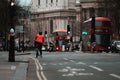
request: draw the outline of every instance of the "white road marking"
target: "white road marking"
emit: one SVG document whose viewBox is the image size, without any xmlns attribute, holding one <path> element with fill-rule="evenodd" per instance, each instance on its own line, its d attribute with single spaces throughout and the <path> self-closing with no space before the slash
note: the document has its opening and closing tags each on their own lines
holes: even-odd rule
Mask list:
<svg viewBox="0 0 120 80">
<path fill-rule="evenodd" d="M 71 71 L 85 71 L 85 69 L 80 69 L 72 68 Z"/>
<path fill-rule="evenodd" d="M 71 67 L 69 66 L 65 67 L 68 69 L 71 69 Z"/>
<path fill-rule="evenodd" d="M 44 66 L 48 64 L 44 63 L 41 65 L 45 65 Z"/>
<path fill-rule="evenodd" d="M 62 72 L 69 72 L 67 71 L 74 72 L 81 71 L 85 71 L 85 69 L 81 69 L 71 68 L 67 67 L 67 68 L 60 69 L 57 71 Z"/>
<path fill-rule="evenodd" d="M 59 63 L 59 65 L 63 65 L 63 63 Z"/>
<path fill-rule="evenodd" d="M 69 77 L 70 76 L 74 76 L 74 74 L 70 73 L 69 74 L 65 74 L 61 75 L 64 76 L 65 78 L 65 76 Z"/>
<path fill-rule="evenodd" d="M 74 60 L 70 60 L 72 62 L 76 62 Z"/>
<path fill-rule="evenodd" d="M 59 69 L 58 72 L 68 72 L 70 70 L 66 69 Z"/>
<path fill-rule="evenodd" d="M 94 62 L 94 64 L 98 64 L 98 62 Z"/>
<path fill-rule="evenodd" d="M 29 58 L 31 58 L 35 61 L 36 69 L 36 73 L 39 80 L 43 80 L 47 80 L 47 79 L 44 74 L 43 72 L 43 68 L 39 62 L 38 59 L 31 57 Z M 40 77 L 39 70 L 41 70 L 41 75 Z M 42 79 L 42 78 L 43 78 L 44 79 Z"/>
<path fill-rule="evenodd" d="M 39 63 L 38 59 L 36 59 L 39 66 L 41 70 L 41 74 L 43 78 L 43 80 L 47 80 L 47 79 L 43 72 L 43 68 L 41 64 Z"/>
<path fill-rule="evenodd" d="M 42 79 L 39 73 L 39 67 L 37 63 L 36 59 L 31 57 L 35 62 L 36 68 L 36 73 L 39 80 L 43 80 Z"/>
<path fill-rule="evenodd" d="M 92 76 L 94 74 L 92 73 L 81 73 L 81 71 L 85 71 L 85 69 L 75 68 L 71 68 L 70 66 L 66 66 L 65 68 L 57 70 L 59 71 L 57 72 L 62 72 L 63 73 L 62 76 L 64 77 L 68 77 L 79 76 L 83 76 L 81 75 L 86 76 Z"/>
<path fill-rule="evenodd" d="M 84 65 L 87 64 L 83 62 L 79 62 L 75 64 L 80 64 Z"/>
<path fill-rule="evenodd" d="M 81 76 L 83 75 L 84 76 L 91 76 L 95 74 L 92 73 L 79 73 L 76 75 Z"/>
<path fill-rule="evenodd" d="M 70 60 L 67 58 L 62 58 L 65 60 Z"/>
<path fill-rule="evenodd" d="M 120 79 L 120 76 L 115 74 L 110 74 L 110 76 L 112 76 L 116 78 Z"/>
<path fill-rule="evenodd" d="M 36 73 L 39 80 L 43 80 L 42 79 L 39 73 L 39 65 L 38 67 L 36 59 L 31 57 L 35 62 L 36 68 Z"/>
<path fill-rule="evenodd" d="M 103 71 L 103 70 L 95 66 L 92 65 L 88 66 L 94 69 L 99 71 Z"/>
<path fill-rule="evenodd" d="M 91 73 L 82 73 L 72 72 L 74 73 L 63 74 L 62 76 L 66 77 L 79 76 L 93 76 L 95 74 Z"/>
</svg>

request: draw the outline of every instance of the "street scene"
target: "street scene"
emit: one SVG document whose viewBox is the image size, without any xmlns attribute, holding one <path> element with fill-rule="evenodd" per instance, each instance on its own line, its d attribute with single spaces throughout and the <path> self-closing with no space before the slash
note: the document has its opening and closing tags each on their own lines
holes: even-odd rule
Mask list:
<svg viewBox="0 0 120 80">
<path fill-rule="evenodd" d="M 39 66 L 39 73 L 38 77 L 39 79 L 41 78 L 43 79 L 41 80 L 56 80 L 54 79 L 61 80 L 90 80 L 88 79 L 97 80 L 95 79 L 102 80 L 119 80 L 120 78 L 119 73 L 120 75 L 120 72 L 118 71 L 120 63 L 118 62 L 120 61 L 119 56 L 118 54 L 103 54 L 105 53 L 99 54 L 80 53 L 76 52 L 64 52 L 66 53 L 56 52 L 58 53 L 54 52 L 56 53 L 45 53 L 42 59 L 40 58 L 36 60 L 34 59 L 32 60 L 36 61 L 36 66 Z"/>
<path fill-rule="evenodd" d="M 0 58 L 0 80 L 120 80 L 120 73 L 119 69 L 120 63 L 120 26 L 119 28 L 120 20 L 120 0 L 0 0 Z"/>
<path fill-rule="evenodd" d="M 16 53 L 16 57 L 15 55 L 16 61 L 13 63 L 14 62 L 10 62 L 6 61 L 8 60 L 7 54 L 8 56 L 8 52 L 1 52 L 0 55 L 0 79 L 9 80 L 56 80 L 54 79 L 61 80 L 90 80 L 88 79 L 97 80 L 119 80 L 120 78 L 120 73 L 119 69 L 120 63 L 120 54 L 112 53 L 91 53 L 75 52 L 49 52 L 43 51 L 43 56 L 41 59 L 40 55 L 37 59 L 35 56 L 35 51 L 28 51 L 30 52 L 20 53 Z"/>
</svg>

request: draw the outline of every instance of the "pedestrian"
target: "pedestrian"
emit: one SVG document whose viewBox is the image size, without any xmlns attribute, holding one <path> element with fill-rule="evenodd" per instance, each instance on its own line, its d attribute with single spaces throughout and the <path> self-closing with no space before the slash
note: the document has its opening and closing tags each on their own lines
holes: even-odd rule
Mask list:
<svg viewBox="0 0 120 80">
<path fill-rule="evenodd" d="M 41 58 L 42 56 L 42 48 L 44 41 L 44 35 L 43 37 L 42 32 L 39 32 L 39 34 L 36 34 L 35 39 L 35 47 L 37 48 L 36 55 L 36 59 L 39 55 L 39 51 L 40 53 Z"/>
</svg>

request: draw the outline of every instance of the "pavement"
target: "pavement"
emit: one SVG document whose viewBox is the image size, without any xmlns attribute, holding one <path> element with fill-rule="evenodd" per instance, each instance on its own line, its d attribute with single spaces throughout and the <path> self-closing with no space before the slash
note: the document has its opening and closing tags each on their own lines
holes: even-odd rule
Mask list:
<svg viewBox="0 0 120 80">
<path fill-rule="evenodd" d="M 27 75 L 28 65 L 30 65 L 29 62 L 30 64 L 29 60 L 30 62 L 29 54 L 30 56 L 30 52 L 23 52 L 25 53 L 21 52 L 15 52 L 15 62 L 9 62 L 8 60 L 8 56 L 9 52 L 5 51 L 0 51 L 0 80 L 27 80 Z"/>
</svg>

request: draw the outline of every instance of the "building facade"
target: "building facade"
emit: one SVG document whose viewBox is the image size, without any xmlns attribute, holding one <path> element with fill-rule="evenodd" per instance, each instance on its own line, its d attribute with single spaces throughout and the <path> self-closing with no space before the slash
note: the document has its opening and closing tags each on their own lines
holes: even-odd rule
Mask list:
<svg viewBox="0 0 120 80">
<path fill-rule="evenodd" d="M 111 12 L 112 14 L 111 10 L 115 8 L 109 7 L 108 8 L 109 4 L 110 3 L 106 4 L 103 2 L 101 1 L 103 0 L 80 0 L 80 4 L 79 4 L 81 8 L 81 13 L 80 13 L 82 21 L 80 22 L 84 22 L 83 21 L 88 19 L 89 18 L 94 16 L 97 17 L 107 17 L 111 19 L 111 23 L 112 31 L 113 32 L 112 35 L 113 35 L 112 38 L 115 39 L 115 40 L 120 38 L 120 30 L 118 26 L 115 25 L 117 25 L 115 20 L 113 16 L 111 16 Z"/>
<path fill-rule="evenodd" d="M 32 34 L 31 39 L 34 39 L 35 34 L 42 30 L 43 34 L 46 30 L 48 34 L 49 39 L 52 35 L 52 32 L 59 29 L 67 29 L 67 25 L 70 25 L 71 31 L 71 35 L 74 36 L 74 40 L 78 40 L 81 34 L 81 30 L 82 22 L 87 19 L 94 16 L 100 16 L 107 17 L 111 18 L 111 17 L 105 7 L 101 5 L 103 3 L 99 1 L 101 0 L 36 0 L 32 0 L 31 13 L 32 11 L 31 18 L 31 36 Z M 113 32 L 116 32 L 116 29 L 112 22 Z M 118 35 L 116 33 L 114 34 Z M 115 38 L 117 37 L 116 35 Z"/>
<path fill-rule="evenodd" d="M 70 34 L 75 36 L 80 33 L 79 27 L 77 30 L 78 25 L 76 25 L 76 0 L 35 0 L 37 1 L 32 0 L 32 4 L 31 11 L 32 12 L 31 17 L 31 28 L 32 32 L 31 30 L 33 36 L 30 38 L 35 39 L 33 38 L 34 36 L 34 35 L 40 31 L 42 31 L 44 33 L 46 31 L 47 31 L 49 39 L 50 42 L 52 34 L 55 30 L 57 30 L 63 29 L 67 30 L 67 25 L 69 25 L 71 29 L 71 30 Z"/>
</svg>

